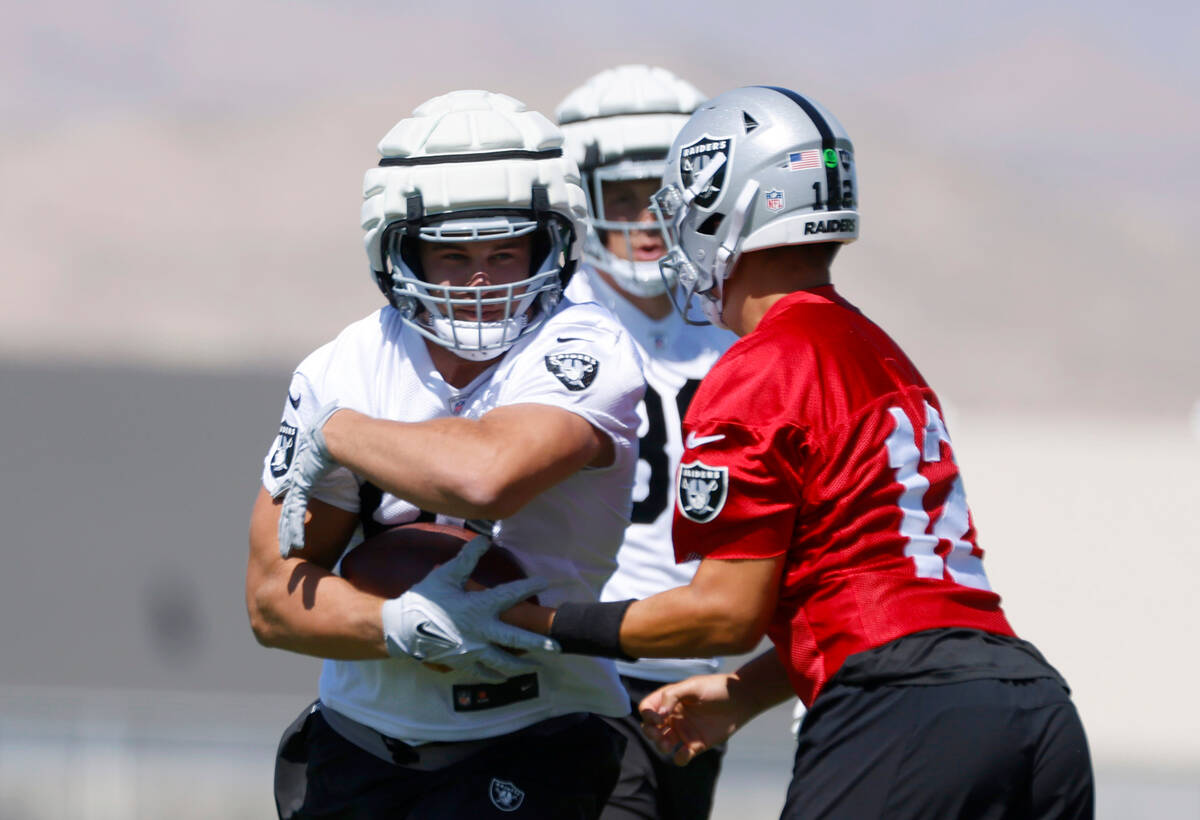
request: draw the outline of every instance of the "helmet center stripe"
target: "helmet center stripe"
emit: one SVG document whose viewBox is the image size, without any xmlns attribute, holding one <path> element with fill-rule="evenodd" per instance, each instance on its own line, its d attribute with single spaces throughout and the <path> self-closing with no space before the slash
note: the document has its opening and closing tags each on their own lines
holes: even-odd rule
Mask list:
<svg viewBox="0 0 1200 820">
<path fill-rule="evenodd" d="M 828 192 L 826 203 L 826 210 L 838 210 L 842 207 L 841 198 L 840 163 L 830 167 L 823 162 L 827 150 L 837 152 L 835 137 L 828 123 L 815 106 L 808 100 L 799 94 L 789 89 L 771 86 L 759 86 L 759 87 L 775 91 L 789 98 L 803 110 L 812 121 L 821 136 L 822 144 L 822 161 L 825 167 Z"/>
</svg>

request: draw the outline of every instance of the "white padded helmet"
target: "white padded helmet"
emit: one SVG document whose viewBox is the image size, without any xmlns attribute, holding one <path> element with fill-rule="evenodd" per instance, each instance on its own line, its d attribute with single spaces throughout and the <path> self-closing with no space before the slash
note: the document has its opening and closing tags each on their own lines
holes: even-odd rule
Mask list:
<svg viewBox="0 0 1200 820">
<path fill-rule="evenodd" d="M 538 327 L 555 307 L 577 263 L 585 230 L 586 201 L 576 164 L 563 150 L 561 132 L 551 121 L 512 97 L 478 90 L 463 90 L 436 97 L 415 108 L 412 116 L 397 123 L 378 145 L 382 160 L 365 174 L 361 223 L 366 232 L 364 241 L 375 281 L 405 322 L 426 338 L 472 361 L 487 361 L 504 353 L 522 336 Z M 480 242 L 525 234 L 535 237 L 530 277 L 511 284 L 447 288 L 424 281 L 416 242 Z M 503 319 L 483 322 L 485 309 L 504 304 Z"/>
<path fill-rule="evenodd" d="M 755 85 L 726 92 L 700 107 L 680 132 L 671 149 L 664 174 L 664 187 L 653 197 L 667 238 L 668 254 L 660 261 L 664 277 L 678 283 L 671 291 L 676 307 L 688 322 L 722 325 L 723 285 L 742 253 L 771 247 L 818 242 L 853 242 L 859 234 L 858 193 L 853 147 L 845 129 L 825 108 L 791 90 Z M 694 296 L 709 322 L 692 319 Z"/>
<path fill-rule="evenodd" d="M 588 263 L 610 274 L 621 288 L 636 296 L 656 296 L 666 289 L 656 261 L 640 261 L 615 255 L 604 245 L 604 231 L 624 231 L 628 241 L 632 231 L 659 231 L 657 222 L 632 222 L 607 219 L 604 208 L 604 185 L 614 182 L 662 178 L 667 152 L 680 128 L 704 98 L 701 92 L 666 69 L 642 65 L 623 65 L 600 72 L 570 93 L 556 109 L 556 118 L 562 128 L 571 157 L 579 164 L 590 207 L 589 228 L 583 254 Z"/>
</svg>

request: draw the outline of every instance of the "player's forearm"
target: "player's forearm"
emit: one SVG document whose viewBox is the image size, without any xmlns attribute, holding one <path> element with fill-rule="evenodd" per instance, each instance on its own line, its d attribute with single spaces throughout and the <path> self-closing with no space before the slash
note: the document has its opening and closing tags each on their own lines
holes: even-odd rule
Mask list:
<svg viewBox="0 0 1200 820">
<path fill-rule="evenodd" d="M 792 696 L 786 674 L 774 651 L 768 650 L 732 673 L 695 676 L 662 686 L 643 699 L 638 705 L 646 733 L 664 754 L 672 754 L 675 764 L 683 765 L 705 749 L 722 743 L 756 716 Z"/>
<path fill-rule="evenodd" d="M 423 509 L 461 517 L 496 517 L 497 480 L 489 480 L 489 470 L 494 469 L 490 443 L 480 436 L 477 421 L 449 418 L 414 424 L 381 420 L 343 409 L 330 418 L 323 431 L 330 454 L 336 461 L 385 490 Z"/>
<path fill-rule="evenodd" d="M 738 654 L 752 650 L 761 639 L 765 626 L 751 611 L 729 609 L 718 599 L 703 594 L 690 585 L 684 585 L 634 602 L 626 611 L 620 627 L 621 650 L 634 657 L 710 657 L 715 655 Z"/>
<path fill-rule="evenodd" d="M 334 460 L 375 483 L 379 487 L 426 510 L 467 518 L 501 519 L 510 516 L 547 489 L 574 474 L 601 454 L 601 443 L 610 439 L 599 435 L 589 423 L 573 413 L 554 407 L 531 404 L 500 407 L 479 419 L 443 418 L 414 423 L 387 421 L 344 410 L 335 413 L 324 426 L 325 444 Z"/>
<path fill-rule="evenodd" d="M 742 724 L 764 711 L 795 696 L 791 683 L 775 649 L 770 648 L 738 668 L 731 676 L 730 691 L 739 698 L 746 698 L 747 704 Z"/>
<path fill-rule="evenodd" d="M 540 608 L 522 611 L 513 608 L 504 614 L 511 624 L 555 638 L 565 652 L 613 657 L 703 657 L 752 651 L 764 634 L 775 606 L 783 555 L 762 559 L 703 560 L 690 583 L 638 601 L 599 603 L 567 603 L 553 611 Z"/>
<path fill-rule="evenodd" d="M 345 660 L 379 659 L 388 657 L 384 639 L 381 615 L 383 599 L 356 590 L 345 581 L 316 564 L 299 559 L 287 559 L 264 577 L 253 576 L 247 587 L 247 602 L 252 628 L 257 639 L 263 645 L 318 657 Z"/>
<path fill-rule="evenodd" d="M 753 649 L 762 637 L 766 625 L 749 609 L 735 610 L 722 606 L 716 599 L 706 598 L 688 586 L 668 590 L 640 601 L 634 601 L 621 613 L 617 611 L 618 604 L 575 604 L 576 610 L 567 615 L 574 623 L 559 622 L 557 635 L 554 626 L 560 610 L 529 604 L 519 604 L 503 613 L 502 621 L 539 634 L 561 637 L 564 628 L 574 631 L 575 624 L 582 624 L 608 633 L 593 632 L 585 638 L 598 646 L 584 653 L 634 657 L 710 657 L 714 655 L 739 654 Z M 607 629 L 599 625 L 616 617 Z M 603 652 L 600 644 L 608 644 L 611 652 Z M 569 643 L 564 649 L 569 652 L 574 651 Z"/>
</svg>

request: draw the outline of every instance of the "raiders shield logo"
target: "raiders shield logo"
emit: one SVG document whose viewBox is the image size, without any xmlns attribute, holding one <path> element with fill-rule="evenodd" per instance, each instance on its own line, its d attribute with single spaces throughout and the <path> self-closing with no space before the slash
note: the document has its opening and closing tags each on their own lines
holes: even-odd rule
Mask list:
<svg viewBox="0 0 1200 820">
<path fill-rule="evenodd" d="M 687 518 L 698 523 L 706 523 L 715 519 L 723 507 L 727 497 L 728 485 L 728 467 L 711 467 L 700 461 L 682 464 L 678 474 L 677 501 L 680 512 Z"/>
<path fill-rule="evenodd" d="M 592 384 L 598 372 L 598 360 L 588 355 L 580 353 L 557 353 L 545 356 L 546 368 L 570 391 L 581 391 Z"/>
<path fill-rule="evenodd" d="M 277 478 L 282 477 L 289 469 L 294 453 L 297 428 L 281 420 L 279 433 L 271 456 L 270 467 L 272 475 Z"/>
<path fill-rule="evenodd" d="M 510 782 L 494 778 L 490 781 L 489 796 L 493 804 L 502 812 L 512 812 L 518 810 L 523 803 L 525 792 Z"/>
<path fill-rule="evenodd" d="M 720 155 L 725 159 L 693 201 L 694 206 L 709 210 L 720 197 L 733 146 L 733 138 L 715 138 L 706 135 L 681 149 L 679 163 L 680 176 L 684 187 L 690 188 L 697 176 Z"/>
</svg>

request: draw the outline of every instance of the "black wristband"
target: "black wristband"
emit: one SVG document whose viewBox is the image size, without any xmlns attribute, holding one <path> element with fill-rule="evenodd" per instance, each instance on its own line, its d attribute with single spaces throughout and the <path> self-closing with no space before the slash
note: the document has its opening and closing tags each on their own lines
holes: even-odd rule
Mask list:
<svg viewBox="0 0 1200 820">
<path fill-rule="evenodd" d="M 635 660 L 622 651 L 620 644 L 620 626 L 626 611 L 634 600 L 599 603 L 587 603 L 565 602 L 559 606 L 550 630 L 550 637 L 560 645 L 564 653 L 589 655 L 626 660 Z"/>
</svg>

